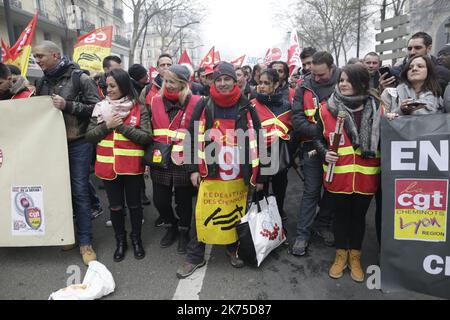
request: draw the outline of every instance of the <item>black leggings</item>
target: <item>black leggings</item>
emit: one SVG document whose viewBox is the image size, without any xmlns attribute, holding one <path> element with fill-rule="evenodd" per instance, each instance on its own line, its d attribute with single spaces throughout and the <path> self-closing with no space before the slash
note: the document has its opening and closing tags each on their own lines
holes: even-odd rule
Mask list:
<svg viewBox="0 0 450 320">
<path fill-rule="evenodd" d="M 153 182 L 153 196 L 154 204 L 158 211 L 162 219 L 165 224 L 174 226 L 178 225 L 178 227 L 185 229 L 190 229 L 193 212 L 193 206 L 192 201 L 195 190 L 193 186 L 179 187 L 174 187 L 174 188 Z M 172 199 L 174 194 L 175 196 L 175 210 L 178 217 L 179 221 L 175 215 L 172 206 Z"/>
<path fill-rule="evenodd" d="M 361 250 L 363 240 L 365 231 L 365 217 L 371 202 L 373 195 L 363 195 L 355 193 L 351 194 L 342 194 L 330 193 L 330 200 L 334 206 L 334 212 L 335 216 L 333 225 L 334 227 L 335 245 L 336 249 L 348 249 Z"/>
<path fill-rule="evenodd" d="M 123 209 L 125 206 L 125 199 L 130 212 L 130 216 L 132 228 L 132 233 L 135 234 L 140 235 L 141 231 L 143 212 L 141 201 L 142 179 L 142 174 L 138 175 L 118 175 L 116 179 L 112 180 L 104 180 L 105 187 L 111 211 L 111 218 L 116 235 L 120 235 L 125 234 L 125 226 Z"/>
</svg>

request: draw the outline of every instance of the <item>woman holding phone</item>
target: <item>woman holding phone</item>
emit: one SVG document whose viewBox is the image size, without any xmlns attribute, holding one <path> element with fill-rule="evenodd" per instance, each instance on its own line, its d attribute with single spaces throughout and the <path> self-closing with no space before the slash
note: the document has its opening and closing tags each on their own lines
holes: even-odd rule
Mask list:
<svg viewBox="0 0 450 320">
<path fill-rule="evenodd" d="M 400 115 L 422 115 L 438 113 L 442 112 L 442 99 L 440 98 L 441 90 L 434 69 L 432 62 L 428 56 L 415 56 L 408 62 L 401 75 L 401 83 L 395 88 L 386 88 L 383 92 L 381 97 L 385 105 L 388 119 L 393 119 Z"/>
</svg>

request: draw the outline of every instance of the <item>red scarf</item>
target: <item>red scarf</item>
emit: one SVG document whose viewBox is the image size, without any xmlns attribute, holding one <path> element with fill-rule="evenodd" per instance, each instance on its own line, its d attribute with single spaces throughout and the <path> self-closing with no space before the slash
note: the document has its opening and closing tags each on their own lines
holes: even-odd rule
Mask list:
<svg viewBox="0 0 450 320">
<path fill-rule="evenodd" d="M 171 93 L 166 89 L 168 88 L 165 88 L 164 91 L 164 97 L 169 100 L 174 102 L 179 100 L 179 92 Z"/>
<path fill-rule="evenodd" d="M 216 104 L 221 107 L 231 107 L 235 105 L 239 100 L 241 95 L 241 91 L 237 85 L 234 86 L 233 90 L 229 93 L 219 93 L 216 88 L 214 84 L 213 84 L 210 89 L 211 96 Z"/>
</svg>

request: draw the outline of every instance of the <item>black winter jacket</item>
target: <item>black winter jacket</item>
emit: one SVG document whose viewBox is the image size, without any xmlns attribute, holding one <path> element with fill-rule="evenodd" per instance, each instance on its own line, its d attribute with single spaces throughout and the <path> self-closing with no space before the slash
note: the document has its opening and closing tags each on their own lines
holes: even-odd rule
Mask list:
<svg viewBox="0 0 450 320">
<path fill-rule="evenodd" d="M 315 137 L 321 134 L 317 129 L 316 125 L 308 121 L 304 111 L 303 97 L 305 89 L 308 89 L 314 92 L 315 97 L 317 98 L 319 103 L 328 99 L 334 91 L 335 87 L 339 79 L 340 71 L 336 68 L 331 79 L 328 83 L 322 85 L 322 84 L 313 83 L 311 75 L 308 75 L 297 88 L 295 94 L 292 108 L 293 112 L 292 117 L 292 121 L 293 127 L 299 136 Z M 316 120 L 317 122 L 318 112 L 316 112 Z"/>
</svg>

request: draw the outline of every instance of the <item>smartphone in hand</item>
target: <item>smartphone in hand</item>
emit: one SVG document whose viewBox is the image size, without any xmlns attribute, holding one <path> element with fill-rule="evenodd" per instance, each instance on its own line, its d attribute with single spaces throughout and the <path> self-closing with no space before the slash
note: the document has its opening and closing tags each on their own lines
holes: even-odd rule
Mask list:
<svg viewBox="0 0 450 320">
<path fill-rule="evenodd" d="M 390 68 L 386 66 L 383 66 L 379 68 L 379 72 L 380 76 L 387 73 L 387 74 L 384 79 L 387 79 L 393 76 L 390 70 Z"/>
</svg>

